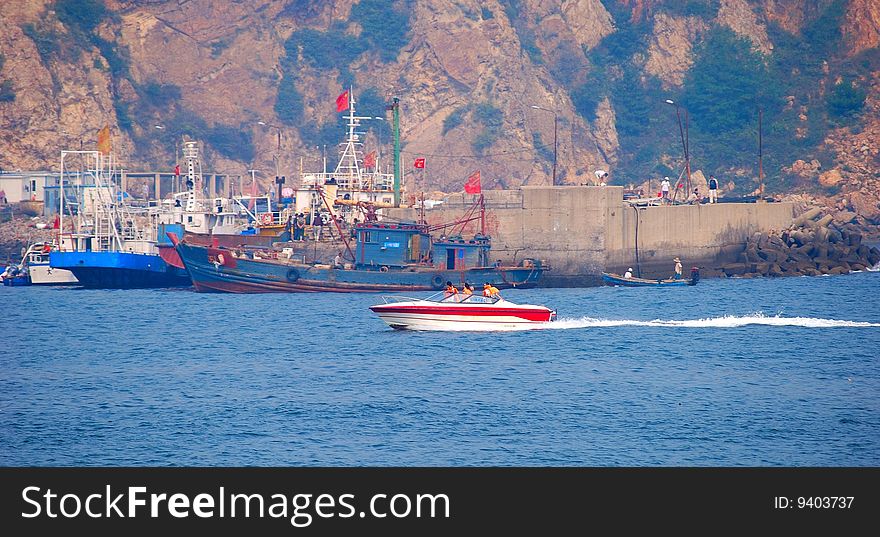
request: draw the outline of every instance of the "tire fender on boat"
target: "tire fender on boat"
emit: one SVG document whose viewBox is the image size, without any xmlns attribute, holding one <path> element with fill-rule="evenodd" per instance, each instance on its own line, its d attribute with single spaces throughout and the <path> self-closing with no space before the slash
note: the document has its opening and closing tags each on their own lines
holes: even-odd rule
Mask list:
<svg viewBox="0 0 880 537">
<path fill-rule="evenodd" d="M 381 266 L 380 268 L 380 272 L 387 272 L 389 271 L 389 267 L 387 266 Z"/>
<path fill-rule="evenodd" d="M 440 274 L 436 274 L 432 277 L 431 282 L 431 284 L 433 288 L 438 290 L 444 287 L 444 280 L 442 276 Z"/>
<path fill-rule="evenodd" d="M 224 265 L 226 264 L 224 255 L 222 253 L 218 253 L 217 256 L 217 260 L 220 265 Z"/>
<path fill-rule="evenodd" d="M 299 279 L 300 275 L 299 271 L 295 268 L 290 268 L 292 269 L 289 269 L 286 275 L 287 280 L 291 282 L 295 282 Z"/>
</svg>

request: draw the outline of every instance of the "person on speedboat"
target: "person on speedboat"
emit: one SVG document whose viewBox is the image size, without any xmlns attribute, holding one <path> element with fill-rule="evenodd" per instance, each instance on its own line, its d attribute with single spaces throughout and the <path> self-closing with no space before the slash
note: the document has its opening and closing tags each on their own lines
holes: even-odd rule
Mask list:
<svg viewBox="0 0 880 537">
<path fill-rule="evenodd" d="M 473 285 L 467 282 L 465 282 L 463 288 L 463 294 L 468 296 L 473 294 L 474 289 Z"/>
<path fill-rule="evenodd" d="M 483 296 L 500 299 L 501 297 L 499 290 L 488 282 L 484 283 Z"/>
<path fill-rule="evenodd" d="M 453 285 L 451 281 L 447 281 L 445 290 L 446 296 L 449 296 L 458 294 L 458 292 L 457 288 Z"/>
</svg>

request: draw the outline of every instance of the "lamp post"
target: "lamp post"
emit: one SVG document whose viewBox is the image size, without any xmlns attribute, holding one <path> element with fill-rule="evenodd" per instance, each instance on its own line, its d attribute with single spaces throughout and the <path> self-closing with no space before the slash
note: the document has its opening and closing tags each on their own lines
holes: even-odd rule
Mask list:
<svg viewBox="0 0 880 537">
<path fill-rule="evenodd" d="M 689 121 L 687 109 L 684 109 L 685 117 L 684 129 L 682 129 L 682 124 L 680 111 L 681 107 L 674 101 L 668 98 L 665 103 L 675 106 L 676 112 L 684 155 L 685 161 L 686 184 L 687 192 L 690 192 L 691 186 L 691 176 L 689 160 L 689 142 L 688 125 Z"/>
<path fill-rule="evenodd" d="M 554 110 L 545 108 L 535 105 L 531 105 L 531 108 L 545 111 L 553 113 L 554 117 L 554 156 L 553 161 L 552 182 L 553 186 L 557 186 L 557 168 L 558 146 L 557 142 L 558 124 L 558 113 Z"/>
<path fill-rule="evenodd" d="M 760 182 L 759 191 L 759 201 L 763 201 L 764 191 L 765 186 L 764 183 L 763 162 L 762 141 L 762 125 L 763 111 L 762 107 L 758 107 L 758 153 L 759 175 L 759 184 Z"/>
</svg>

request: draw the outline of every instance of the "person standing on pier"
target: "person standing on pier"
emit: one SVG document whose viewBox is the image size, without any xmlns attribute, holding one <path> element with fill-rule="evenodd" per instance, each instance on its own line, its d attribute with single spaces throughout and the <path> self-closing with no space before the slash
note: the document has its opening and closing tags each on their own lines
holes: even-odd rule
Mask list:
<svg viewBox="0 0 880 537">
<path fill-rule="evenodd" d="M 717 202 L 717 194 L 718 182 L 714 175 L 710 175 L 708 183 L 709 197 L 709 203 L 713 204 Z"/>
<path fill-rule="evenodd" d="M 664 177 L 663 181 L 661 183 L 661 196 L 664 202 L 668 202 L 669 198 L 670 182 L 668 177 Z"/>
<path fill-rule="evenodd" d="M 312 225 L 313 225 L 315 241 L 320 241 L 323 227 L 323 221 L 321 213 L 316 211 L 314 215 Z"/>
</svg>

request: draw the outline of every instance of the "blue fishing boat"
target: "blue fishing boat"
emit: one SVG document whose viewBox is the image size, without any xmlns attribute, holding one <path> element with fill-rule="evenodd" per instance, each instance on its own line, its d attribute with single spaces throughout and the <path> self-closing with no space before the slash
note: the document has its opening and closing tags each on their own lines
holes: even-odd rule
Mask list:
<svg viewBox="0 0 880 537">
<path fill-rule="evenodd" d="M 65 166 L 68 157 L 79 158 L 84 171 L 76 174 L 76 183 L 67 188 L 62 184 L 61 191 L 69 190 L 75 193 L 71 201 L 64 195 L 60 196 L 59 220 L 60 248 L 49 253 L 49 267 L 68 270 L 76 277 L 79 285 L 94 288 L 145 288 L 190 286 L 191 282 L 185 270 L 168 265 L 158 254 L 156 235 L 157 211 L 148 205 L 139 207 L 126 203 L 115 181 L 112 158 L 97 151 L 62 151 L 61 166 L 61 177 L 65 178 Z"/>
</svg>

